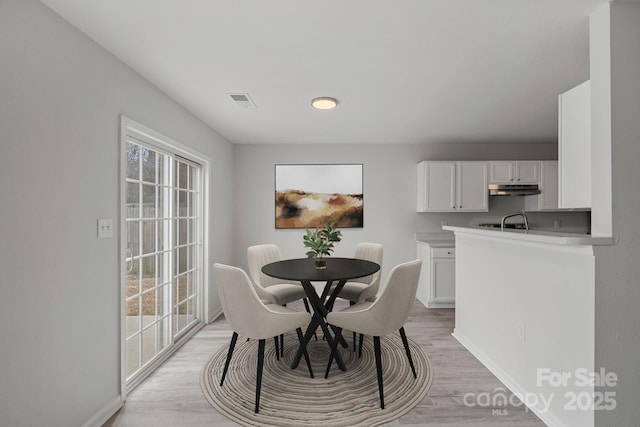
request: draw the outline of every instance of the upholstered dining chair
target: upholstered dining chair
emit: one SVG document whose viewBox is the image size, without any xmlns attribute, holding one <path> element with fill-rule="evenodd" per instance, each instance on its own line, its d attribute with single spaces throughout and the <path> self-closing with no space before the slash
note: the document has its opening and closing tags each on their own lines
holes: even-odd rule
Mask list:
<svg viewBox="0 0 640 427">
<path fill-rule="evenodd" d="M 354 303 L 361 302 L 367 300 L 373 300 L 379 288 L 380 276 L 380 270 L 372 275 L 360 278 L 354 281 L 348 281 L 344 286 L 338 295 L 341 298 L 346 299 Z M 354 258 L 361 259 L 374 262 L 382 266 L 383 258 L 383 245 L 378 243 L 358 243 L 355 250 Z"/>
<path fill-rule="evenodd" d="M 311 312 L 309 306 L 304 289 L 299 282 L 289 281 L 268 276 L 261 272 L 263 265 L 282 260 L 282 256 L 278 246 L 274 244 L 260 244 L 248 247 L 247 252 L 249 275 L 257 293 L 262 300 L 266 303 L 286 306 L 288 303 L 302 299 L 307 312 Z M 280 338 L 280 351 L 282 355 L 284 345 L 282 337 Z"/>
<path fill-rule="evenodd" d="M 374 301 L 379 288 L 381 270 L 372 275 L 360 278 L 354 281 L 348 281 L 338 294 L 338 297 L 349 300 L 351 305 L 365 301 Z M 383 245 L 378 243 L 358 243 L 355 250 L 354 258 L 361 259 L 374 262 L 382 266 L 383 256 Z M 356 333 L 353 331 L 353 341 L 354 351 L 356 351 Z"/>
<path fill-rule="evenodd" d="M 299 282 L 289 281 L 268 276 L 262 273 L 261 269 L 266 264 L 282 260 L 282 256 L 278 246 L 274 244 L 261 244 L 252 246 L 247 249 L 247 254 L 249 271 L 249 275 L 255 286 L 256 291 L 262 300 L 266 300 L 273 304 L 283 305 L 298 300 L 303 299 L 308 310 L 305 291 Z"/>
<path fill-rule="evenodd" d="M 328 377 L 342 329 L 346 329 L 367 335 L 373 336 L 375 358 L 381 409 L 384 409 L 384 400 L 380 337 L 399 329 L 399 331 L 414 378 L 417 378 L 404 328 L 415 300 L 422 261 L 418 259 L 398 265 L 392 269 L 382 291 L 375 301 L 365 301 L 336 312 L 330 312 L 327 317 L 327 322 L 336 327 L 336 336 L 324 378 Z"/>
<path fill-rule="evenodd" d="M 258 358 L 256 384 L 255 413 L 259 412 L 260 395 L 264 362 L 265 340 L 295 329 L 305 358 L 310 375 L 313 379 L 313 373 L 302 333 L 302 327 L 306 327 L 310 320 L 310 314 L 292 310 L 277 304 L 263 304 L 256 292 L 246 272 L 239 268 L 223 264 L 215 263 L 213 267 L 214 274 L 225 317 L 233 332 L 220 384 L 222 388 L 228 370 L 237 339 L 239 334 L 258 341 Z"/>
</svg>

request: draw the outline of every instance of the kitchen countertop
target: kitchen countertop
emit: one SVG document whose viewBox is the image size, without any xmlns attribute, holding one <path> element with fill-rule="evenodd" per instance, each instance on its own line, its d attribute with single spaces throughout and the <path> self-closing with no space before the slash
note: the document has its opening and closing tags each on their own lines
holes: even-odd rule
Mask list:
<svg viewBox="0 0 640 427">
<path fill-rule="evenodd" d="M 611 245 L 615 243 L 612 237 L 602 237 L 585 234 L 538 230 L 527 230 L 509 229 L 504 231 L 492 229 L 476 227 L 458 226 L 443 226 L 443 230 L 470 234 L 514 240 L 562 245 L 590 246 L 605 245 Z"/>
<path fill-rule="evenodd" d="M 455 247 L 455 237 L 454 233 L 450 232 L 440 232 L 436 233 L 432 232 L 423 232 L 415 234 L 416 241 L 428 244 L 433 247 Z"/>
</svg>

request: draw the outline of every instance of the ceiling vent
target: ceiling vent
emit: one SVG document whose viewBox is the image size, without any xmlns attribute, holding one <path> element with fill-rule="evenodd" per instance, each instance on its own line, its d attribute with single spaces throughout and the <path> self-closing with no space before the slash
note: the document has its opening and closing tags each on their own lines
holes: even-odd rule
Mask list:
<svg viewBox="0 0 640 427">
<path fill-rule="evenodd" d="M 228 94 L 235 103 L 242 108 L 256 108 L 256 106 L 252 99 L 250 98 L 248 94 L 244 93 L 236 93 L 232 94 Z"/>
</svg>

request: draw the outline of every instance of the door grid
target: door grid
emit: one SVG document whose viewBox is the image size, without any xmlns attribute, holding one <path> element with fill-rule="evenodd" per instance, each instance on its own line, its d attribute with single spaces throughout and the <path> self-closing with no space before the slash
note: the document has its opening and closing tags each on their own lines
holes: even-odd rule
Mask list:
<svg viewBox="0 0 640 427">
<path fill-rule="evenodd" d="M 129 137 L 127 143 L 125 222 L 126 230 L 125 323 L 125 376 L 128 381 L 146 367 L 159 355 L 171 347 L 177 339 L 200 320 L 202 235 L 201 212 L 202 195 L 199 187 L 201 166 L 179 156 L 164 152 Z"/>
</svg>

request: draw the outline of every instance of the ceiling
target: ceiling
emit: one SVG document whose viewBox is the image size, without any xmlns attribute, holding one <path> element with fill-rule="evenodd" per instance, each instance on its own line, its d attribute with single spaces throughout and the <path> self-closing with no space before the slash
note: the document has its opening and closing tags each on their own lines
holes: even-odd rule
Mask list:
<svg viewBox="0 0 640 427">
<path fill-rule="evenodd" d="M 609 0 L 308 0 L 40 0 L 233 143 L 270 144 L 318 144 L 333 143 L 416 144 L 438 142 L 555 142 L 557 138 L 557 95 L 589 78 L 588 17 Z M 328 112 L 310 108 L 311 98 L 328 95 L 340 100 L 337 108 Z M 229 93 L 248 93 L 257 108 L 241 108 L 230 98 Z"/>
</svg>

